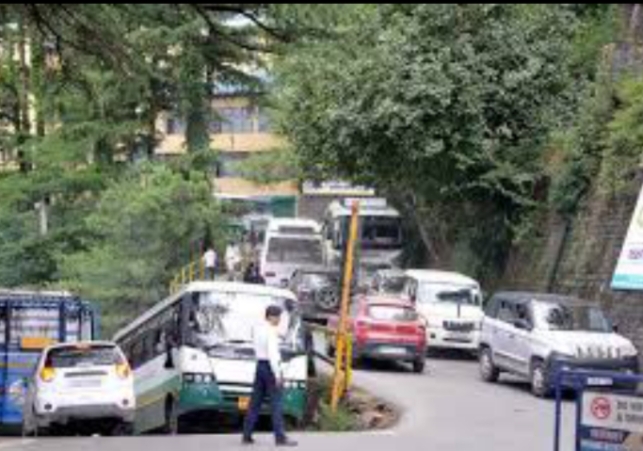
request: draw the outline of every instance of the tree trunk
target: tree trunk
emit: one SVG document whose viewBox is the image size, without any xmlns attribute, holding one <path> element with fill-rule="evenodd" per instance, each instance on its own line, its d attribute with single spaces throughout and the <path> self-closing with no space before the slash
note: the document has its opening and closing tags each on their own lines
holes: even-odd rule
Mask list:
<svg viewBox="0 0 643 451">
<path fill-rule="evenodd" d="M 443 242 L 442 234 L 437 227 L 430 227 L 424 219 L 422 213 L 424 209 L 421 202 L 414 193 L 410 193 L 406 196 L 405 207 L 407 213 L 411 216 L 418 231 L 421 239 L 429 255 L 432 264 L 439 266 L 444 266 L 446 259 L 446 247 Z"/>
</svg>

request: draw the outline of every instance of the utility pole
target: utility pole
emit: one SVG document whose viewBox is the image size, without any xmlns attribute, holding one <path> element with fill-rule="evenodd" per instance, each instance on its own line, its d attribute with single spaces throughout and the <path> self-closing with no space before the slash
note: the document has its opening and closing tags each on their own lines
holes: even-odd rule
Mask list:
<svg viewBox="0 0 643 451">
<path fill-rule="evenodd" d="M 359 202 L 355 201 L 352 205 L 352 211 L 348 239 L 345 250 L 344 269 L 344 273 L 339 323 L 336 333 L 336 350 L 331 401 L 331 411 L 336 412 L 340 400 L 346 387 L 347 372 L 351 363 L 352 353 L 348 335 L 348 312 L 349 308 L 353 275 L 354 257 L 354 250 L 357 239 L 359 216 Z"/>
</svg>

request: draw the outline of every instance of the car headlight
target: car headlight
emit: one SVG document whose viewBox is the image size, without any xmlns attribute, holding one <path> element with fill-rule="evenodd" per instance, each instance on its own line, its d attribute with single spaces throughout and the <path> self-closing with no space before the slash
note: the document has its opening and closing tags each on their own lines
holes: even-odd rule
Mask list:
<svg viewBox="0 0 643 451">
<path fill-rule="evenodd" d="M 190 384 L 194 383 L 201 384 L 206 384 L 215 382 L 217 380 L 213 374 L 205 373 L 184 373 L 183 378 L 183 382 Z"/>
<path fill-rule="evenodd" d="M 629 346 L 624 346 L 619 349 L 619 350 L 621 357 L 625 358 L 629 358 L 636 357 L 638 354 L 637 349 L 632 345 L 627 345 Z"/>
</svg>

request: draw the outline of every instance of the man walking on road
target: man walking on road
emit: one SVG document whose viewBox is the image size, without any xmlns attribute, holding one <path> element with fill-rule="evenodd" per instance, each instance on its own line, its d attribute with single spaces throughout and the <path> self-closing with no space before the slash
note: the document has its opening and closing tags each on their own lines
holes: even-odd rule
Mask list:
<svg viewBox="0 0 643 451">
<path fill-rule="evenodd" d="M 284 428 L 282 398 L 283 378 L 281 368 L 281 356 L 279 345 L 278 327 L 282 311 L 279 306 L 269 306 L 266 311 L 266 323 L 256 328 L 253 336 L 255 354 L 257 361 L 257 365 L 249 411 L 245 419 L 242 443 L 247 444 L 254 444 L 252 435 L 259 416 L 262 403 L 267 396 L 270 400 L 271 412 L 274 433 L 277 446 L 296 446 L 297 444 L 286 436 Z"/>
</svg>

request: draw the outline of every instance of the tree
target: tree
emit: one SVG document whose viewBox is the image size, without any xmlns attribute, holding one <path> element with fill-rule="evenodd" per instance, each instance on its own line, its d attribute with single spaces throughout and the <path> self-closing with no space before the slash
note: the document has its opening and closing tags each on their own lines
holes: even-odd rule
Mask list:
<svg viewBox="0 0 643 451">
<path fill-rule="evenodd" d="M 126 176 L 111 184 L 102 195 L 96 208 L 83 222 L 89 232 L 83 250 L 58 255 L 61 262 L 61 277 L 63 285 L 93 300 L 100 301 L 106 310 L 112 325 L 122 319 L 149 306 L 166 295 L 169 281 L 175 274 L 176 269 L 189 261 L 191 244 L 208 236 L 219 244 L 224 242 L 223 220 L 218 205 L 212 196 L 208 181 L 201 175 L 195 172 L 187 181 L 183 176 L 161 165 L 148 165 L 129 171 Z"/>
<path fill-rule="evenodd" d="M 281 127 L 291 141 L 308 175 L 342 177 L 377 187 L 413 217 L 434 264 L 451 266 L 453 243 L 463 242 L 477 260 L 473 272 L 484 272 L 502 260 L 522 212 L 533 204 L 532 192 L 539 179 L 539 149 L 563 107 L 572 100 L 565 95 L 571 80 L 567 58 L 576 17 L 566 8 L 557 6 L 493 5 L 392 5 L 360 9 L 358 21 L 338 24 L 338 38 L 304 43 L 280 63 L 277 102 Z"/>
</svg>

